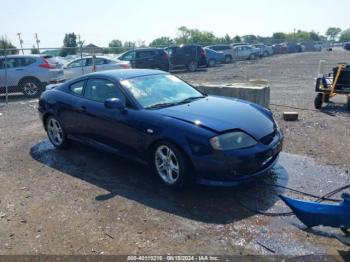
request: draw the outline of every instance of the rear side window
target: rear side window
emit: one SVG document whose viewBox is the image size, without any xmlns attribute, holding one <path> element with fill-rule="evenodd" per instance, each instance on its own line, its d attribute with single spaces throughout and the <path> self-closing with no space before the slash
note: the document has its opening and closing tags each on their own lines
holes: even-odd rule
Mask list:
<svg viewBox="0 0 350 262">
<path fill-rule="evenodd" d="M 21 66 L 27 66 L 32 64 L 36 62 L 36 59 L 34 58 L 30 58 L 26 57 L 28 58 L 21 58 Z"/>
<path fill-rule="evenodd" d="M 7 61 L 7 68 L 16 68 L 22 66 L 20 65 L 21 61 L 20 63 L 20 58 L 8 58 Z"/>
<path fill-rule="evenodd" d="M 4 59 L 0 59 L 0 69 L 4 69 Z"/>
<path fill-rule="evenodd" d="M 83 91 L 85 80 L 81 81 L 75 83 L 71 85 L 70 86 L 70 91 L 75 94 L 81 96 L 82 96 L 83 92 Z"/>
<path fill-rule="evenodd" d="M 140 51 L 136 53 L 136 58 L 141 59 L 146 58 L 150 58 L 154 56 L 155 54 L 155 52 L 153 51 Z"/>
<path fill-rule="evenodd" d="M 72 68 L 85 66 L 85 63 L 86 59 L 78 59 L 80 60 L 76 60 L 67 65 L 68 68 Z"/>
</svg>

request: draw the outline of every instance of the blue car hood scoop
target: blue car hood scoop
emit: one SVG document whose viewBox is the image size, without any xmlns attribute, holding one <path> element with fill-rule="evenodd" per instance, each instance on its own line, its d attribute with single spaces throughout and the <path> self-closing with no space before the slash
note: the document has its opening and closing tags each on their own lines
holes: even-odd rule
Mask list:
<svg viewBox="0 0 350 262">
<path fill-rule="evenodd" d="M 239 129 L 251 135 L 258 140 L 274 131 L 274 123 L 272 117 L 266 112 L 255 105 L 248 102 L 234 99 L 209 96 L 208 97 L 191 102 L 191 103 L 178 105 L 157 110 L 161 115 L 174 118 L 195 124 L 219 133 L 234 129 Z"/>
</svg>

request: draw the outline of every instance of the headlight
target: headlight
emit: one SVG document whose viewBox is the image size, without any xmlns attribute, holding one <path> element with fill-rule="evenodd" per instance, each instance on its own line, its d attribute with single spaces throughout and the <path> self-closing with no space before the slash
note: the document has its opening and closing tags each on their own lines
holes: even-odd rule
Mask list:
<svg viewBox="0 0 350 262">
<path fill-rule="evenodd" d="M 278 123 L 274 117 L 273 116 L 273 120 L 275 124 L 277 130 L 280 130 L 280 128 L 278 124 Z"/>
<path fill-rule="evenodd" d="M 235 132 L 231 132 L 227 133 L 214 137 L 209 140 L 212 147 L 216 150 L 229 150 L 240 149 L 249 147 L 253 146 L 257 144 L 257 142 L 255 139 L 241 131 L 233 131 Z"/>
</svg>

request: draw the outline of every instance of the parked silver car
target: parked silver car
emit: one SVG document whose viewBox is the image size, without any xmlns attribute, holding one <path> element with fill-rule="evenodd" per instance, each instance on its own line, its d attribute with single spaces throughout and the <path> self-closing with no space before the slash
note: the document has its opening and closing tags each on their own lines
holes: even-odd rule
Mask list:
<svg viewBox="0 0 350 262">
<path fill-rule="evenodd" d="M 88 56 L 90 57 L 85 57 L 73 60 L 64 67 L 64 75 L 66 80 L 70 79 L 86 74 L 97 71 L 101 71 L 117 69 L 127 69 L 131 68 L 130 63 L 126 61 L 115 60 L 110 58 L 100 56 L 96 57 Z"/>
<path fill-rule="evenodd" d="M 216 45 L 207 46 L 204 48 L 208 48 L 216 51 L 220 51 L 224 53 L 225 59 L 225 63 L 230 63 L 232 60 L 236 55 L 236 53 L 233 46 L 229 44 L 218 44 Z"/>
<path fill-rule="evenodd" d="M 235 46 L 234 48 L 235 54 L 235 58 L 238 59 L 246 59 L 253 60 L 260 56 L 260 49 L 253 47 L 249 45 L 243 45 L 239 46 Z"/>
<path fill-rule="evenodd" d="M 265 57 L 273 55 L 274 52 L 272 46 L 270 46 L 263 44 L 258 44 L 254 45 L 254 47 L 259 49 L 259 56 L 261 57 Z"/>
<path fill-rule="evenodd" d="M 56 65 L 51 63 L 46 59 L 40 56 L 30 55 L 10 55 L 6 57 L 6 63 L 5 62 L 5 56 L 0 56 L 0 93 L 5 93 L 5 77 L 7 84 L 9 93 L 21 92 L 28 97 L 38 97 L 48 84 L 64 81 L 64 75 L 63 70 Z M 6 76 L 5 63 L 7 66 L 7 78 Z"/>
</svg>

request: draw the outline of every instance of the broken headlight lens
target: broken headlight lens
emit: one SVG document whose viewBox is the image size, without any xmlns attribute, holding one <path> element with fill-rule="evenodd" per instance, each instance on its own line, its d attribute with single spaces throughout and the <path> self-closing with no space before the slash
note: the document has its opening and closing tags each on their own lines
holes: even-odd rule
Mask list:
<svg viewBox="0 0 350 262">
<path fill-rule="evenodd" d="M 245 133 L 240 131 L 234 131 L 217 136 L 213 137 L 209 140 L 212 147 L 216 150 L 221 150 L 223 151 L 228 150 L 241 149 L 251 147 L 256 145 L 257 141 L 253 138 Z"/>
</svg>

